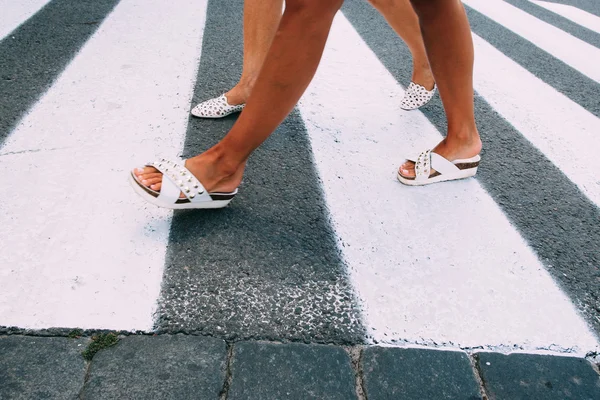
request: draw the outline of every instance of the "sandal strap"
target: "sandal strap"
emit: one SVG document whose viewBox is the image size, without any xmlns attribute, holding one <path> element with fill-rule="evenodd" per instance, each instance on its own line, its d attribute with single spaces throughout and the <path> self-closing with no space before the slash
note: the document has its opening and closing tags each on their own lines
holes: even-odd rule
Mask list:
<svg viewBox="0 0 600 400">
<path fill-rule="evenodd" d="M 435 92 L 436 91 L 436 87 L 435 83 L 434 86 L 431 90 L 427 90 L 424 86 L 411 82 L 408 88 L 407 87 L 407 91 L 412 93 L 415 94 L 427 96 L 430 95 L 432 96 Z"/>
<path fill-rule="evenodd" d="M 442 156 L 434 152 L 430 149 L 423 152 L 418 156 L 415 165 L 415 180 L 422 181 L 429 179 L 432 169 L 433 169 L 442 175 L 447 174 L 447 175 L 459 172 L 460 170 L 456 165 Z"/>
<path fill-rule="evenodd" d="M 180 196 L 180 191 L 177 185 L 174 184 L 169 178 L 165 178 L 165 176 L 163 173 L 163 178 L 161 186 L 157 199 L 167 204 L 172 204 L 176 203 Z"/>
<path fill-rule="evenodd" d="M 201 183 L 185 166 L 173 161 L 168 160 L 163 158 L 163 159 L 146 164 L 155 168 L 163 174 L 163 180 L 159 197 L 172 203 L 178 200 L 181 192 L 191 202 L 196 202 L 211 201 L 212 199 Z M 166 189 L 163 194 L 163 188 Z"/>
<path fill-rule="evenodd" d="M 428 179 L 430 175 L 431 169 L 431 150 L 427 150 L 421 153 L 420 153 L 415 162 L 415 181 L 424 181 Z"/>
<path fill-rule="evenodd" d="M 437 153 L 431 152 L 430 157 L 431 155 L 431 168 L 432 168 L 441 174 L 451 174 L 459 172 L 460 170 L 455 164 Z"/>
</svg>

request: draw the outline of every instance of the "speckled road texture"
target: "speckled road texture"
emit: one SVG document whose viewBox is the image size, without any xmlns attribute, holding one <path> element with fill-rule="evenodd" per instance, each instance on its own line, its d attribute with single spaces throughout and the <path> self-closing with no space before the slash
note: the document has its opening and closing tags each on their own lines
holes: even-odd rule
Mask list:
<svg viewBox="0 0 600 400">
<path fill-rule="evenodd" d="M 587 198 L 537 149 L 530 144 L 518 131 L 499 115 L 476 92 L 475 103 L 476 117 L 484 145 L 483 157 L 485 161 L 478 173 L 478 180 L 500 206 L 505 214 L 523 235 L 548 270 L 570 296 L 596 330 L 600 332 L 600 228 L 600 209 Z M 397 60 L 410 58 L 406 47 L 388 45 L 396 36 L 378 14 L 359 1 L 347 1 L 343 9 L 345 14 L 386 67 L 401 83 L 410 78 L 408 70 L 397 64 Z M 600 111 L 600 85 L 588 78 L 582 78 L 580 72 L 560 69 L 558 60 L 553 60 L 548 54 L 522 62 L 531 73 L 553 86 L 550 80 L 554 75 L 557 81 L 562 81 L 567 89 L 562 92 L 569 97 L 569 90 L 580 93 L 579 99 L 575 100 L 591 113 L 598 115 Z M 535 52 L 544 53 L 530 43 L 471 9 L 467 6 L 467 11 L 473 30 L 512 58 L 532 57 Z M 440 100 L 436 98 L 422 110 L 429 120 L 443 132 L 446 128 Z M 574 79 L 585 79 L 576 85 Z"/>
<path fill-rule="evenodd" d="M 0 137 L 0 146 L 22 116 L 51 85 L 56 78 L 95 31 L 106 16 L 119 0 L 102 0 L 91 2 L 81 2 L 66 0 L 54 0 L 44 7 L 26 22 L 10 33 L 0 44 Z M 11 4 L 4 4 L 7 9 Z"/>
<path fill-rule="evenodd" d="M 299 114 L 295 111 L 251 158 L 238 196 L 229 208 L 223 211 L 177 212 L 174 217 L 165 266 L 165 273 L 157 323 L 161 329 L 195 331 L 232 338 L 254 338 L 329 341 L 340 343 L 360 341 L 364 334 L 360 314 L 333 231 L 328 222 L 328 215 L 305 129 Z M 221 2 L 212 0 L 209 4 L 207 23 L 194 98 L 194 103 L 222 94 L 223 89 L 233 86 L 239 76 L 242 53 L 242 1 Z M 204 120 L 192 118 L 188 127 L 184 157 L 199 153 L 223 137 L 234 120 L 232 116 L 226 120 Z"/>
<path fill-rule="evenodd" d="M 27 328 L 74 327 L 193 333 L 228 339 L 284 340 L 344 344 L 371 343 L 416 344 L 497 350 L 546 350 L 581 354 L 598 350 L 600 327 L 600 170 L 599 144 L 600 90 L 597 73 L 600 34 L 526 0 L 501 2 L 508 15 L 541 20 L 540 32 L 515 32 L 493 20 L 507 15 L 487 15 L 480 0 L 465 0 L 476 46 L 475 114 L 484 144 L 483 161 L 476 179 L 421 188 L 407 188 L 395 182 L 394 172 L 404 156 L 436 142 L 447 128 L 439 95 L 420 111 L 402 112 L 397 105 L 411 76 L 410 51 L 366 1 L 347 0 L 336 20 L 317 76 L 292 114 L 250 158 L 240 193 L 226 210 L 168 212 L 143 203 L 126 184 L 127 170 L 158 155 L 190 157 L 210 147 L 226 134 L 236 116 L 214 121 L 191 118 L 188 111 L 198 102 L 222 94 L 240 78 L 242 55 L 242 0 L 183 1 L 175 9 L 166 0 L 149 3 L 138 0 L 80 2 L 53 0 L 34 15 L 43 2 L 31 3 L 31 17 L 0 41 L 0 185 L 9 189 L 0 192 L 0 325 Z M 600 5 L 593 0 L 561 1 L 600 17 Z M 589 52 L 558 57 L 562 40 Z M 552 36 L 556 42 L 534 43 Z"/>
</svg>

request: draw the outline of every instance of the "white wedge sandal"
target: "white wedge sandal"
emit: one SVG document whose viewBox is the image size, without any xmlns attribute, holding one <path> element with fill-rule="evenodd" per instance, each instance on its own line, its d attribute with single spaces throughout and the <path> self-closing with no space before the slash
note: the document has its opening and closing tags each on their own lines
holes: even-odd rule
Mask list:
<svg viewBox="0 0 600 400">
<path fill-rule="evenodd" d="M 397 177 L 400 182 L 407 185 L 418 186 L 446 181 L 462 179 L 474 176 L 476 173 L 481 159 L 480 154 L 468 159 L 459 159 L 451 162 L 440 155 L 429 150 L 421 153 L 415 160 L 411 159 L 405 160 L 415 162 L 415 177 L 408 177 L 404 176 L 398 171 Z"/>
<path fill-rule="evenodd" d="M 246 104 L 234 105 L 230 105 L 224 93 L 222 96 L 207 100 L 199 104 L 191 110 L 191 114 L 196 117 L 203 118 L 222 118 L 234 113 L 242 111 Z"/>
<path fill-rule="evenodd" d="M 196 177 L 182 164 L 163 159 L 159 161 L 153 162 L 146 164 L 146 166 L 153 167 L 163 174 L 160 193 L 142 184 L 133 172 L 130 173 L 129 180 L 135 192 L 147 201 L 159 207 L 174 209 L 211 209 L 222 208 L 228 205 L 233 198 L 237 194 L 238 190 L 228 193 L 208 193 Z M 185 197 L 181 197 L 182 192 Z"/>
</svg>

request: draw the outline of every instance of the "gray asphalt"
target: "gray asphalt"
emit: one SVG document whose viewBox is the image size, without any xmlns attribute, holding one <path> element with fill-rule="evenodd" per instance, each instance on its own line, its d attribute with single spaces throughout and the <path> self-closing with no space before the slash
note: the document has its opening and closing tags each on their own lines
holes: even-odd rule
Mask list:
<svg viewBox="0 0 600 400">
<path fill-rule="evenodd" d="M 360 321 L 360 313 L 331 224 L 303 122 L 295 110 L 264 145 L 252 156 L 242 186 L 243 194 L 224 211 L 176 212 L 173 220 L 157 319 L 158 331 L 199 333 L 230 339 L 292 340 L 344 344 L 361 343 L 366 333 Z M 596 331 L 600 334 L 600 210 L 552 163 L 478 95 L 475 99 L 476 118 L 484 141 L 484 160 L 477 177 Z M 79 2 L 75 0 L 54 0 L 0 43 L 0 146 L 17 122 L 54 81 L 118 1 Z M 192 105 L 220 94 L 236 82 L 242 67 L 242 0 L 210 0 L 204 43 Z M 474 10 L 466 8 L 474 31 L 509 57 L 595 115 L 600 117 L 600 85 Z M 408 49 L 373 8 L 362 0 L 346 0 L 343 12 L 398 83 L 405 85 L 410 81 L 411 59 Z M 234 116 L 221 120 L 189 119 L 183 157 L 198 154 L 218 141 L 235 122 Z M 518 0 L 510 2 L 598 47 L 598 36 L 559 17 L 549 18 L 546 12 Z M 421 110 L 442 133 L 447 123 L 438 97 Z M 563 0 L 600 16 L 600 3 L 594 0 Z"/>
<path fill-rule="evenodd" d="M 590 13 L 595 15 L 600 16 L 600 8 L 597 0 L 544 0 L 546 1 L 556 3 L 571 5 L 586 11 Z"/>
<path fill-rule="evenodd" d="M 551 274 L 582 312 L 588 322 L 600 333 L 600 256 L 598 248 L 600 241 L 600 209 L 585 197 L 573 183 L 537 149 L 476 93 L 475 100 L 476 119 L 483 143 L 482 157 L 485 161 L 478 171 L 477 179 L 490 194 L 533 249 Z M 400 84 L 406 85 L 410 78 L 410 53 L 382 17 L 362 0 L 347 0 L 342 9 L 345 15 L 383 64 Z M 468 10 L 474 32 L 486 30 L 486 38 L 503 51 L 518 47 L 515 43 L 518 37 L 514 35 L 504 36 L 507 30 Z M 446 132 L 446 123 L 440 98 L 437 97 L 421 109 L 427 118 L 442 132 Z M 537 75 L 546 65 L 550 56 L 540 57 L 530 57 L 524 67 Z M 594 108 L 600 100 L 598 89 L 581 100 L 590 108 Z M 523 53 L 534 51 L 533 45 L 520 47 Z M 565 71 L 565 79 L 569 79 L 570 74 Z"/>
<path fill-rule="evenodd" d="M 579 25 L 566 18 L 563 17 L 527 0 L 503 0 L 517 7 L 543 21 L 549 23 L 558 28 L 588 43 L 597 47 L 600 47 L 600 34 Z"/>
<path fill-rule="evenodd" d="M 252 155 L 242 187 L 243 195 L 224 211 L 177 212 L 172 223 L 157 327 L 168 330 L 199 332 L 229 338 L 283 339 L 341 343 L 356 343 L 364 339 L 364 329 L 360 322 L 360 314 L 329 219 L 305 127 L 298 113 L 294 111 L 265 144 Z M 218 95 L 235 84 L 241 72 L 242 48 L 242 0 L 229 1 L 213 0 L 209 3 L 202 53 L 194 95 L 193 104 Z M 184 157 L 198 154 L 222 138 L 234 122 L 235 117 L 215 121 L 190 117 L 184 149 Z"/>
<path fill-rule="evenodd" d="M 0 42 L 0 115 L 0 146 L 26 112 L 49 88 L 118 2 L 118 0 L 101 0 L 89 1 L 67 0 L 53 0 L 13 32 Z"/>
<path fill-rule="evenodd" d="M 600 118 L 600 84 L 547 53 L 535 45 L 476 11 L 470 8 L 466 7 L 472 30 L 474 32 L 534 75 L 596 116 Z"/>
</svg>

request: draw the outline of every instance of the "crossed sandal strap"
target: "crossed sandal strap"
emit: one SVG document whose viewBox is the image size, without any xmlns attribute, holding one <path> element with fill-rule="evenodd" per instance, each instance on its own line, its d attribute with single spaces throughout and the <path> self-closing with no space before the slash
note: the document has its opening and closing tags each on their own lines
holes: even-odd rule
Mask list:
<svg viewBox="0 0 600 400">
<path fill-rule="evenodd" d="M 195 202 L 212 201 L 211 197 L 197 178 L 184 166 L 175 162 L 165 159 L 158 160 L 145 165 L 153 167 L 163 174 L 163 179 L 160 192 L 158 199 L 173 203 L 175 203 L 180 197 L 181 192 L 191 202 Z"/>
<path fill-rule="evenodd" d="M 430 154 L 432 150 L 427 150 L 421 153 L 420 153 L 415 162 L 415 180 L 425 180 L 429 177 L 431 169 Z"/>
<path fill-rule="evenodd" d="M 418 157 L 415 163 L 415 172 L 416 176 L 415 180 L 420 181 L 426 180 L 430 177 L 432 168 L 440 174 L 450 174 L 458 172 L 459 168 L 453 163 L 449 161 L 440 155 L 429 150 L 428 150 L 421 153 Z"/>
</svg>

